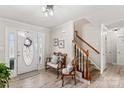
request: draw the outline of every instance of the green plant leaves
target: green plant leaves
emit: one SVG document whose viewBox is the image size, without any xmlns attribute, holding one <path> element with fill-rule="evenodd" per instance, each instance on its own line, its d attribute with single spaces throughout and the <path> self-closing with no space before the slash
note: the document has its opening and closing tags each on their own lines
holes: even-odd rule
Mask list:
<svg viewBox="0 0 124 93">
<path fill-rule="evenodd" d="M 6 87 L 7 83 L 10 78 L 11 73 L 9 68 L 3 63 L 0 63 L 0 87 L 2 88 Z"/>
</svg>

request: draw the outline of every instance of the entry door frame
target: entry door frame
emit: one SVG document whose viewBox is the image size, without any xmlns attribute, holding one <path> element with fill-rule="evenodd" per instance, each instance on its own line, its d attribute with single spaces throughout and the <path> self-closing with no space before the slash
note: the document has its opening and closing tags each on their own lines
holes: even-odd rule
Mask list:
<svg viewBox="0 0 124 93">
<path fill-rule="evenodd" d="M 106 60 L 107 54 L 106 51 L 107 53 L 107 48 L 106 44 L 107 40 L 107 35 L 108 29 L 103 23 L 101 26 L 101 75 L 103 72 L 107 67 L 107 61 Z"/>
<path fill-rule="evenodd" d="M 10 55 L 9 51 L 10 53 L 9 48 L 9 33 L 13 33 L 15 37 L 13 38 L 15 38 L 14 45 L 14 51 L 12 50 L 14 54 L 12 55 L 14 55 L 13 59 L 14 57 L 14 68 L 15 69 L 11 70 L 11 77 L 16 77 L 17 75 L 17 50 L 16 52 L 17 48 L 17 43 L 16 45 L 17 41 L 17 33 L 15 28 L 14 27 L 6 26 L 5 27 L 5 61 L 8 67 L 10 67 L 10 60 L 9 53 Z"/>
<path fill-rule="evenodd" d="M 14 57 L 15 55 L 14 59 L 15 58 L 14 70 L 11 70 L 12 75 L 10 76 L 12 77 L 16 77 L 18 74 L 18 64 L 17 60 L 18 62 L 17 51 L 17 47 L 18 33 L 17 35 L 18 31 L 22 31 L 20 30 L 24 31 L 28 31 L 20 28 L 18 28 L 11 26 L 5 26 L 5 39 L 4 37 L 5 41 L 4 39 L 5 43 L 5 51 L 4 49 L 5 53 L 5 62 L 7 65 L 8 67 L 9 65 L 9 43 L 8 38 L 9 40 L 8 36 L 10 35 L 7 35 L 11 32 L 15 34 L 15 43 L 14 47 L 15 45 L 14 50 Z M 35 32 L 37 35 L 37 41 L 36 45 L 37 49 L 36 52 L 39 53 L 38 51 L 39 51 L 38 48 L 38 34 L 41 33 L 43 37 L 43 49 L 42 53 L 43 51 L 42 59 L 42 63 L 40 63 L 38 59 L 39 59 L 39 54 L 37 56 L 37 61 L 36 59 L 37 63 L 38 66 L 37 69 L 38 70 L 42 68 L 44 68 L 44 63 L 45 53 L 44 55 L 45 49 L 44 51 L 45 45 L 45 34 L 39 31 L 32 31 L 30 32 Z"/>
<path fill-rule="evenodd" d="M 40 69 L 44 68 L 45 63 L 44 65 L 45 58 L 44 60 L 45 57 L 43 56 L 45 56 L 44 51 L 45 53 L 44 47 L 45 49 L 45 34 L 40 32 L 37 32 L 37 49 L 38 57 L 37 55 L 38 62 L 39 66 L 38 64 L 38 69 Z M 42 51 L 42 55 L 41 53 Z M 41 56 L 41 60 L 40 58 Z M 40 40 L 41 39 L 43 40 Z M 41 45 L 41 43 L 42 43 L 42 44 Z"/>
</svg>

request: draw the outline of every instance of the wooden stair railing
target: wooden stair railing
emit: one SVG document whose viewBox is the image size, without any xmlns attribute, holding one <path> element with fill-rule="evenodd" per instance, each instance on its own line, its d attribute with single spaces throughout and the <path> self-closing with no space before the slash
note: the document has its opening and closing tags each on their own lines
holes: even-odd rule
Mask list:
<svg viewBox="0 0 124 93">
<path fill-rule="evenodd" d="M 75 49 L 77 47 L 78 48 L 82 51 L 88 56 L 89 56 L 89 52 L 88 52 L 84 49 L 74 40 L 71 42 L 75 43 Z M 75 51 L 75 53 L 76 53 L 76 52 Z"/>
<path fill-rule="evenodd" d="M 87 45 L 92 49 L 98 54 L 100 54 L 100 52 L 95 48 L 83 39 L 80 35 L 78 31 L 75 31 L 75 33 L 76 37 L 86 44 Z"/>
<path fill-rule="evenodd" d="M 90 67 L 91 63 L 89 59 L 89 55 L 90 55 L 89 51 L 85 49 L 82 47 L 81 46 L 76 40 L 75 37 L 73 41 L 72 41 L 74 44 L 74 58 L 75 58 L 79 57 L 80 59 L 78 63 L 79 63 L 77 66 L 77 71 L 81 72 L 82 74 L 82 78 L 87 79 L 85 80 L 90 80 L 91 81 L 92 80 L 92 76 L 91 69 Z M 88 43 L 80 37 L 79 33 L 76 31 L 75 32 L 76 37 L 80 39 L 82 42 L 86 44 L 91 48 L 98 54 L 100 54 L 100 52 Z"/>
<path fill-rule="evenodd" d="M 80 58 L 79 63 L 77 66 L 77 71 L 81 72 L 82 74 L 82 78 L 84 78 L 88 80 L 90 80 L 90 76 L 89 67 L 89 60 L 88 62 L 89 55 L 89 51 L 84 49 L 81 47 L 80 46 L 75 40 L 71 41 L 74 43 L 74 51 L 75 55 L 74 53 L 75 58 L 79 57 Z"/>
</svg>

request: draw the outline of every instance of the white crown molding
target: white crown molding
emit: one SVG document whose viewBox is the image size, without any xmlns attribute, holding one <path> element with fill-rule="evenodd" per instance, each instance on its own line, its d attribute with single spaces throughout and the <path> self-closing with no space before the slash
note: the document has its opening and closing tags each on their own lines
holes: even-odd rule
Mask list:
<svg viewBox="0 0 124 93">
<path fill-rule="evenodd" d="M 0 22 L 3 22 L 7 24 L 7 23 L 11 23 L 15 24 L 22 25 L 30 27 L 32 27 L 45 30 L 46 31 L 50 31 L 50 29 L 45 27 L 35 25 L 29 24 L 22 22 L 21 22 L 14 20 L 2 17 L 0 17 Z"/>
</svg>

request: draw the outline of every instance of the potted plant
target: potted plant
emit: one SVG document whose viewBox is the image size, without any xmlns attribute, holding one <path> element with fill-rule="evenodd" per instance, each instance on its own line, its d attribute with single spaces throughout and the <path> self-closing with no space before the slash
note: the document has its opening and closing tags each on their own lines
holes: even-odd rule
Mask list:
<svg viewBox="0 0 124 93">
<path fill-rule="evenodd" d="M 10 71 L 9 67 L 7 67 L 4 63 L 0 63 L 0 88 L 10 87 L 9 86 L 9 85 L 10 74 L 11 76 Z"/>
</svg>

